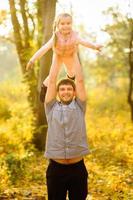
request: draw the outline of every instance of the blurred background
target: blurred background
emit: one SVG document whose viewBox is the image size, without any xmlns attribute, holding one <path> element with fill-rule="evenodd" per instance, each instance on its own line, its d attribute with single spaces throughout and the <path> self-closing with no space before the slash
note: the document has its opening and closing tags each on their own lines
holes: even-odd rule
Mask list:
<svg viewBox="0 0 133 200">
<path fill-rule="evenodd" d="M 56 15 L 63 12 L 67 12 L 71 14 L 73 18 L 73 29 L 77 31 L 81 36 L 91 42 L 104 45 L 101 53 L 83 47 L 79 47 L 79 52 L 84 74 L 86 90 L 88 98 L 86 118 L 88 141 L 90 146 L 91 152 L 85 159 L 86 164 L 89 172 L 89 182 L 88 186 L 89 192 L 88 199 L 101 200 L 129 200 L 133 199 L 133 152 L 132 148 L 133 144 L 133 0 L 95 0 L 91 1 L 85 0 L 57 0 L 6 0 L 0 3 L 0 199 L 47 199 L 47 194 L 46 187 L 45 172 L 48 162 L 43 156 L 47 129 L 47 124 L 44 112 L 43 104 L 39 101 L 39 94 L 42 82 L 48 74 L 51 63 L 52 52 L 50 51 L 35 63 L 34 69 L 27 72 L 25 69 L 27 63 L 30 58 L 52 35 L 53 22 Z M 63 67 L 60 73 L 60 77 L 66 76 Z"/>
</svg>

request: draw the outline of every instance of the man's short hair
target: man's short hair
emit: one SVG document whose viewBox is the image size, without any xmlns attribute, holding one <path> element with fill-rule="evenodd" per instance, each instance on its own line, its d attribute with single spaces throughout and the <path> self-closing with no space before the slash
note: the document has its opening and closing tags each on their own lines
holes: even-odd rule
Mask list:
<svg viewBox="0 0 133 200">
<path fill-rule="evenodd" d="M 57 87 L 57 91 L 59 91 L 59 87 L 62 85 L 71 85 L 73 87 L 74 91 L 76 90 L 76 86 L 74 81 L 70 79 L 66 78 L 67 79 L 62 79 L 58 82 Z"/>
</svg>

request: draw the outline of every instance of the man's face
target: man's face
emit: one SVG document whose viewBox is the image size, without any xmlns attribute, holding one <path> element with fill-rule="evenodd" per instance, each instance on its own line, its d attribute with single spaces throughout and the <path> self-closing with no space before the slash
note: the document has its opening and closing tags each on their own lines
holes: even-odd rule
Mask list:
<svg viewBox="0 0 133 200">
<path fill-rule="evenodd" d="M 59 88 L 58 95 L 61 102 L 65 104 L 69 104 L 73 99 L 74 95 L 75 97 L 75 92 L 72 86 L 70 85 L 60 85 Z"/>
</svg>

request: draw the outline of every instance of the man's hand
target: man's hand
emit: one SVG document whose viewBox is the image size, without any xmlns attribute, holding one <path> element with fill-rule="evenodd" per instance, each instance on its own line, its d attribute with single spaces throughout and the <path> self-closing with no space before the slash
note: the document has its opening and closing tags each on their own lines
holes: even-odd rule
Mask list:
<svg viewBox="0 0 133 200">
<path fill-rule="evenodd" d="M 28 71 L 28 70 L 33 68 L 34 62 L 31 60 L 30 59 L 26 66 L 26 71 Z"/>
</svg>

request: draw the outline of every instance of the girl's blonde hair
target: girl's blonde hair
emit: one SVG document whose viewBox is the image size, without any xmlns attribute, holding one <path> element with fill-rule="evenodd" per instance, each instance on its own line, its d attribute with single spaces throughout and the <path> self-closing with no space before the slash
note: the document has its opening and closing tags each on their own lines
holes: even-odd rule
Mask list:
<svg viewBox="0 0 133 200">
<path fill-rule="evenodd" d="M 53 47 L 55 48 L 57 40 L 56 31 L 56 29 L 61 19 L 65 17 L 70 17 L 72 21 L 72 16 L 70 14 L 66 13 L 61 13 L 63 14 L 59 14 L 56 18 L 53 24 L 53 32 L 54 38 Z"/>
</svg>

